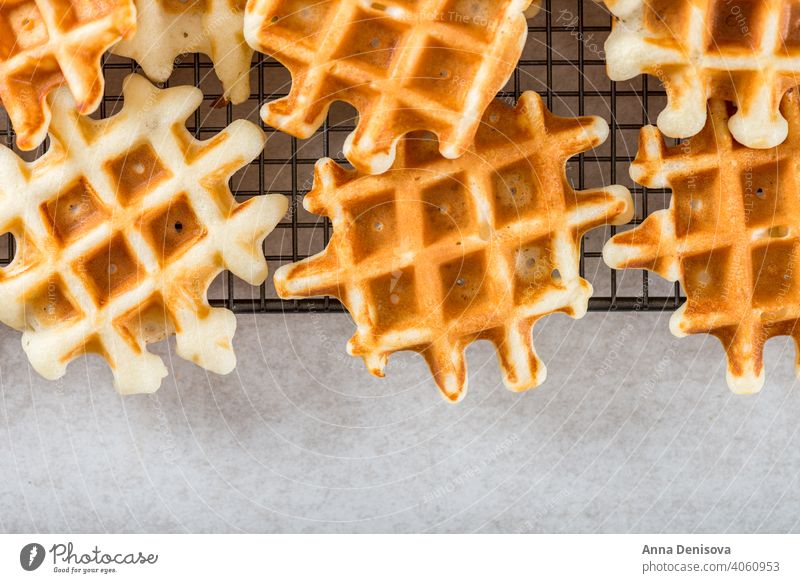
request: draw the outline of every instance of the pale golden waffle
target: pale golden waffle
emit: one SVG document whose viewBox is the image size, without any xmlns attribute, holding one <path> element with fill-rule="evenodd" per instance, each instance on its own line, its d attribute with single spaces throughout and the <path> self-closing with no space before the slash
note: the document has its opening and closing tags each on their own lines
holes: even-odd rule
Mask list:
<svg viewBox="0 0 800 583">
<path fill-rule="evenodd" d="M 699 135 L 674 147 L 667 147 L 658 130 L 651 126 L 641 130 L 639 153 L 630 173 L 636 181 L 648 187 L 673 189 L 671 208 L 651 214 L 641 226 L 616 236 L 604 247 L 604 259 L 612 268 L 650 269 L 671 281 L 680 281 L 688 300 L 671 318 L 669 327 L 676 336 L 703 333 L 714 335 L 722 342 L 728 354 L 728 385 L 737 393 L 757 393 L 764 384 L 763 346 L 773 336 L 788 335 L 800 342 L 800 266 L 798 262 L 800 247 L 800 208 L 797 204 L 798 178 L 796 168 L 800 158 L 800 103 L 794 90 L 783 99 L 782 112 L 789 122 L 789 140 L 781 146 L 767 150 L 749 150 L 734 141 L 727 127 L 733 108 L 720 101 L 711 101 L 708 124 Z"/>
<path fill-rule="evenodd" d="M 612 80 L 623 81 L 643 73 L 659 77 L 667 91 L 668 104 L 658 118 L 658 126 L 667 136 L 679 138 L 691 137 L 705 126 L 707 100 L 713 97 L 736 102 L 739 110 L 729 120 L 731 133 L 737 141 L 751 148 L 770 148 L 783 142 L 787 135 L 787 121 L 780 115 L 779 104 L 786 91 L 800 84 L 800 2 L 792 0 L 605 0 L 618 19 L 606 44 L 607 71 Z"/>
<path fill-rule="evenodd" d="M 609 126 L 600 118 L 559 118 L 547 111 L 536 93 L 526 92 L 515 109 L 496 99 L 490 106 L 473 144 L 464 156 L 454 161 L 440 156 L 435 139 L 414 133 L 400 141 L 395 167 L 383 175 L 373 176 L 346 170 L 328 158 L 317 163 L 313 190 L 304 199 L 305 209 L 331 218 L 334 231 L 327 249 L 315 257 L 279 268 L 274 279 L 279 296 L 294 299 L 318 295 L 337 296 L 350 312 L 358 328 L 348 345 L 349 354 L 363 357 L 370 372 L 381 377 L 390 353 L 410 349 L 424 355 L 443 394 L 454 402 L 463 396 L 468 382 L 463 350 L 473 341 L 486 338 L 496 345 L 506 385 L 515 392 L 535 387 L 545 380 L 545 369 L 533 350 L 531 330 L 537 319 L 558 311 L 579 319 L 586 311 L 592 286 L 579 276 L 580 240 L 585 232 L 606 223 L 626 223 L 633 213 L 629 191 L 620 186 L 575 193 L 565 175 L 566 160 L 605 141 Z"/>
<path fill-rule="evenodd" d="M 212 371 L 226 374 L 236 366 L 231 343 L 237 320 L 228 310 L 209 307 L 206 297 L 207 286 L 224 268 L 255 285 L 264 280 L 268 270 L 260 244 L 288 209 L 285 196 L 259 196 L 237 205 L 227 186 L 230 176 L 260 154 L 266 138 L 256 125 L 239 120 L 208 141 L 196 141 L 182 124 L 202 102 L 202 91 L 189 86 L 159 91 L 142 77 L 131 75 L 124 84 L 125 106 L 119 114 L 100 122 L 79 115 L 66 92 L 59 90 L 52 101 L 51 149 L 35 162 L 25 163 L 7 148 L 0 147 L 0 232 L 10 232 L 18 244 L 13 263 L 0 270 L 0 321 L 23 331 L 22 344 L 34 368 L 47 379 L 61 378 L 69 361 L 86 352 L 102 354 L 113 371 L 116 388 L 123 393 L 153 392 L 167 373 L 161 358 L 147 351 L 146 345 L 175 333 L 178 355 Z"/>
<path fill-rule="evenodd" d="M 223 86 L 224 98 L 236 104 L 246 101 L 250 95 L 249 75 L 253 52 L 244 40 L 243 23 L 246 0 L 136 0 L 138 12 L 138 30 L 132 39 L 120 43 L 112 49 L 112 53 L 136 60 L 150 79 L 157 82 L 165 82 L 171 75 L 175 59 L 180 55 L 190 53 L 201 53 L 209 56 L 214 65 L 214 69 Z"/>
<path fill-rule="evenodd" d="M 89 114 L 97 108 L 103 96 L 104 84 L 100 58 L 110 46 L 134 32 L 136 11 L 132 0 L 106 0 L 102 2 L 90 2 L 83 0 L 1 0 L 0 5 L 0 104 L 6 109 L 17 136 L 16 143 L 22 150 L 33 150 L 45 140 L 51 115 L 46 96 L 57 87 L 66 84 L 74 97 L 81 114 Z"/>
<path fill-rule="evenodd" d="M 416 130 L 432 131 L 439 137 L 443 156 L 456 159 L 469 147 L 485 109 L 511 76 L 527 38 L 527 24 L 524 13 L 532 0 L 385 0 L 379 3 L 356 0 L 250 0 L 245 17 L 245 36 L 252 47 L 283 63 L 293 75 L 289 96 L 266 104 L 260 112 L 266 123 L 299 138 L 309 138 L 322 124 L 333 101 L 346 101 L 360 113 L 357 126 L 343 148 L 347 159 L 360 171 L 376 174 L 391 168 L 398 142 L 403 135 Z"/>
</svg>

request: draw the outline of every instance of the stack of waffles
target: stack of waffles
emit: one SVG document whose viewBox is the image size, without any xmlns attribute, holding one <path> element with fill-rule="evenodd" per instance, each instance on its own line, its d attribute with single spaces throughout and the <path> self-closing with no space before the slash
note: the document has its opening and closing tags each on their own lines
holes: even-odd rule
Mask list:
<svg viewBox="0 0 800 583">
<path fill-rule="evenodd" d="M 206 296 L 211 280 L 224 269 L 257 286 L 267 277 L 263 241 L 288 210 L 286 198 L 271 194 L 237 202 L 228 187 L 230 176 L 260 155 L 266 140 L 260 128 L 240 119 L 206 141 L 195 140 L 183 123 L 201 105 L 202 93 L 195 87 L 157 88 L 171 76 L 176 56 L 189 51 L 210 57 L 225 100 L 239 104 L 250 98 L 251 62 L 255 51 L 284 65 L 293 77 L 290 92 L 260 109 L 264 123 L 301 140 L 319 131 L 333 102 L 346 101 L 358 111 L 358 123 L 343 147 L 351 168 L 320 159 L 304 208 L 331 219 L 334 234 L 322 254 L 278 269 L 274 284 L 281 297 L 337 296 L 351 313 L 357 329 L 347 348 L 380 377 L 392 352 L 411 350 L 424 356 L 445 399 L 459 401 L 467 388 L 466 346 L 483 338 L 496 346 L 505 385 L 518 392 L 542 384 L 546 372 L 532 345 L 532 327 L 541 317 L 560 312 L 579 319 L 586 311 L 593 288 L 579 274 L 581 237 L 591 229 L 630 222 L 634 211 L 629 191 L 613 184 L 576 192 L 564 171 L 568 160 L 604 142 L 610 127 L 598 117 L 563 118 L 548 111 L 537 94 L 526 91 L 515 104 L 497 98 L 517 66 L 540 1 L 527 0 L 134 0 L 8 0 L 0 3 L 0 97 L 22 150 L 36 149 L 50 135 L 47 151 L 30 162 L 0 147 L 0 222 L 17 244 L 12 264 L 0 270 L 0 321 L 21 331 L 23 346 L 34 368 L 47 378 L 59 378 L 71 360 L 90 351 L 107 360 L 119 391 L 129 393 L 156 391 L 167 369 L 146 346 L 174 334 L 179 355 L 213 372 L 229 373 L 236 364 L 232 344 L 236 321 L 231 311 L 210 306 Z M 734 391 L 754 392 L 764 383 L 762 349 L 767 338 L 787 333 L 800 341 L 794 270 L 798 237 L 791 203 L 800 135 L 800 105 L 795 95 L 800 12 L 797 2 L 774 0 L 606 0 L 616 22 L 606 45 L 610 78 L 621 81 L 643 73 L 657 76 L 667 88 L 668 102 L 655 127 L 644 128 L 632 175 L 641 185 L 673 188 L 673 205 L 609 241 L 603 255 L 613 268 L 651 269 L 683 285 L 689 299 L 671 321 L 675 334 L 712 333 L 724 342 L 729 358 L 728 380 Z M 133 74 L 124 82 L 124 108 L 106 119 L 90 119 L 103 97 L 102 55 L 107 51 L 136 60 L 149 79 Z M 663 136 L 686 139 L 680 146 L 668 146 Z"/>
<path fill-rule="evenodd" d="M 289 95 L 262 107 L 264 122 L 298 138 L 307 138 L 321 126 L 333 101 L 347 101 L 358 110 L 360 121 L 344 147 L 353 171 L 326 160 L 318 161 L 315 186 L 303 202 L 310 210 L 330 216 L 336 228 L 332 242 L 321 256 L 281 269 L 275 283 L 283 297 L 334 294 L 350 309 L 359 327 L 349 351 L 364 358 L 371 372 L 381 375 L 390 352 L 415 349 L 428 360 L 437 384 L 450 401 L 461 398 L 467 383 L 463 349 L 474 340 L 487 337 L 497 345 L 506 384 L 517 391 L 543 382 L 544 370 L 531 345 L 531 328 L 539 318 L 558 311 L 578 318 L 585 312 L 592 287 L 577 274 L 581 236 L 590 228 L 630 220 L 631 196 L 622 186 L 575 192 L 564 174 L 567 159 L 604 141 L 609 127 L 599 118 L 564 119 L 549 114 L 536 94 L 526 93 L 515 107 L 494 99 L 512 74 L 525 44 L 528 19 L 539 11 L 539 0 L 389 0 L 379 3 L 356 0 L 244 0 L 117 0 L 100 4 L 71 0 L 14 0 L 1 5 L 0 94 L 22 148 L 35 149 L 50 132 L 49 149 L 30 163 L 5 148 L 0 151 L 0 217 L 18 245 L 12 264 L 0 271 L 0 320 L 22 331 L 23 346 L 36 370 L 48 378 L 59 378 L 74 357 L 90 351 L 106 358 L 121 393 L 157 390 L 167 370 L 146 345 L 175 334 L 178 354 L 214 372 L 228 373 L 236 363 L 231 343 L 236 321 L 230 312 L 209 306 L 205 290 L 223 268 L 256 285 L 267 277 L 262 242 L 287 210 L 286 199 L 269 195 L 237 203 L 226 186 L 231 175 L 254 159 L 264 146 L 263 132 L 239 120 L 205 143 L 194 139 L 183 124 L 203 98 L 196 88 L 159 89 L 137 74 L 125 80 L 123 111 L 103 120 L 89 119 L 103 95 L 102 54 L 107 51 L 135 59 L 152 82 L 167 82 L 178 54 L 196 51 L 210 56 L 227 100 L 238 104 L 250 97 L 250 66 L 254 49 L 285 64 L 294 79 Z"/>
<path fill-rule="evenodd" d="M 345 142 L 344 154 L 355 170 L 347 170 L 328 159 L 318 161 L 313 188 L 303 201 L 306 210 L 329 217 L 335 230 L 327 249 L 317 256 L 279 269 L 274 280 L 280 297 L 336 296 L 348 308 L 358 328 L 347 350 L 363 358 L 369 371 L 381 377 L 391 352 L 413 350 L 424 356 L 444 397 L 453 402 L 463 397 L 468 382 L 463 350 L 474 340 L 489 339 L 496 346 L 506 386 L 518 392 L 543 383 L 546 373 L 532 346 L 532 327 L 538 319 L 558 311 L 579 319 L 586 311 L 592 288 L 579 274 L 580 240 L 588 229 L 627 222 L 633 213 L 630 193 L 619 185 L 575 193 L 565 174 L 566 160 L 605 141 L 609 126 L 599 118 L 564 119 L 547 112 L 537 94 L 525 93 L 514 108 L 495 98 L 515 69 L 527 36 L 526 18 L 538 9 L 528 0 L 386 0 L 380 3 L 338 0 L 324 2 L 251 0 L 245 18 L 245 35 L 251 46 L 284 64 L 292 74 L 293 85 L 287 97 L 265 104 L 260 113 L 266 123 L 299 138 L 307 138 L 321 126 L 333 101 L 348 101 L 359 113 L 358 125 Z"/>
<path fill-rule="evenodd" d="M 798 187 L 796 171 L 800 149 L 800 113 L 796 87 L 800 84 L 800 3 L 786 0 L 605 0 L 617 20 L 606 44 L 608 73 L 613 80 L 625 80 L 643 73 L 658 76 L 666 89 L 668 104 L 658 118 L 658 127 L 642 128 L 638 155 L 631 169 L 632 179 L 647 187 L 672 188 L 673 196 L 670 208 L 653 214 L 638 227 L 615 237 L 604 248 L 605 261 L 613 268 L 650 269 L 672 281 L 680 281 L 688 300 L 671 318 L 670 328 L 675 335 L 706 333 L 719 338 L 728 354 L 728 386 L 737 393 L 758 392 L 764 384 L 763 349 L 767 339 L 786 334 L 800 342 L 798 280 L 798 225 L 794 202 Z M 685 138 L 684 142 L 670 147 L 664 137 Z"/>
</svg>

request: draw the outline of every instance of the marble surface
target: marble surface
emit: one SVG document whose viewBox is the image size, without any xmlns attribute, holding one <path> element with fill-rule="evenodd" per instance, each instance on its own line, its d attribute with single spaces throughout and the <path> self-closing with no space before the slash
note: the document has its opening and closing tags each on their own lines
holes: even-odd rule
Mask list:
<svg viewBox="0 0 800 583">
<path fill-rule="evenodd" d="M 481 343 L 469 348 L 470 391 L 461 405 L 448 405 L 438 395 L 419 356 L 404 353 L 391 359 L 387 379 L 374 379 L 343 350 L 353 326 L 345 315 L 281 315 L 239 316 L 237 372 L 227 377 L 216 376 L 171 356 L 169 344 L 156 347 L 173 372 L 156 395 L 121 398 L 111 389 L 111 374 L 97 357 L 75 361 L 62 381 L 47 383 L 29 368 L 14 331 L 0 331 L 0 477 L 0 531 L 13 532 L 800 532 L 799 442 L 800 394 L 794 384 L 794 347 L 784 338 L 770 342 L 767 353 L 768 379 L 763 393 L 752 397 L 735 396 L 725 387 L 722 349 L 714 339 L 699 337 L 677 340 L 669 335 L 666 314 L 591 314 L 579 322 L 558 315 L 542 321 L 536 329 L 538 351 L 550 367 L 546 385 L 521 396 L 503 389 L 491 346 Z"/>
</svg>

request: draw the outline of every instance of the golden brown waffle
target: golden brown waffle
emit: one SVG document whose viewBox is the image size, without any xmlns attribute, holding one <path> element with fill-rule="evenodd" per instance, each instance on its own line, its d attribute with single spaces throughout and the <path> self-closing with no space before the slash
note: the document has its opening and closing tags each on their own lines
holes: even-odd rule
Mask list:
<svg viewBox="0 0 800 583">
<path fill-rule="evenodd" d="M 789 122 L 789 141 L 770 150 L 750 150 L 735 143 L 727 127 L 733 108 L 720 101 L 711 101 L 709 121 L 702 133 L 677 146 L 667 147 L 658 130 L 651 126 L 641 130 L 639 153 L 630 173 L 636 181 L 648 187 L 673 189 L 671 208 L 651 214 L 641 226 L 616 236 L 604 248 L 605 261 L 613 268 L 650 269 L 671 281 L 680 281 L 688 300 L 673 316 L 669 326 L 676 336 L 701 333 L 712 334 L 722 342 L 728 354 L 728 384 L 735 393 L 756 393 L 764 384 L 763 346 L 773 336 L 788 335 L 800 342 L 800 268 L 798 264 L 800 211 L 795 203 L 798 189 L 796 168 L 800 158 L 800 103 L 794 90 L 783 101 L 782 112 Z"/>
<path fill-rule="evenodd" d="M 525 43 L 528 27 L 523 13 L 532 0 L 386 0 L 378 3 L 355 0 L 250 0 L 245 17 L 245 35 L 251 46 L 283 63 L 293 75 L 289 96 L 266 104 L 260 112 L 266 123 L 299 138 L 309 138 L 322 124 L 332 102 L 341 100 L 352 104 L 359 113 L 359 123 L 345 143 L 344 152 L 350 162 L 360 171 L 379 174 L 391 168 L 399 138 L 414 130 L 432 131 L 439 137 L 443 156 L 456 159 L 469 147 L 485 109 L 511 76 Z"/>
<path fill-rule="evenodd" d="M 122 393 L 153 392 L 167 373 L 161 358 L 147 351 L 146 344 L 176 334 L 178 355 L 214 372 L 228 373 L 236 366 L 231 342 L 237 322 L 230 311 L 209 307 L 205 292 L 212 279 L 225 268 L 254 285 L 263 281 L 268 271 L 260 243 L 287 210 L 286 198 L 276 195 L 254 198 L 237 205 L 227 186 L 230 176 L 261 153 L 265 138 L 258 126 L 239 120 L 208 141 L 196 141 L 182 124 L 202 102 L 202 91 L 189 86 L 159 91 L 142 77 L 132 75 L 124 83 L 125 106 L 119 114 L 100 122 L 79 116 L 63 89 L 54 94 L 50 150 L 33 163 L 25 163 L 9 149 L 0 146 L 0 232 L 10 232 L 18 244 L 13 263 L 0 270 L 0 321 L 23 331 L 22 344 L 34 368 L 49 380 L 63 376 L 68 363 L 83 352 L 99 353 L 109 362 L 117 389 Z"/>
<path fill-rule="evenodd" d="M 57 87 L 66 84 L 77 102 L 78 110 L 84 114 L 92 113 L 98 106 L 103 96 L 104 84 L 100 58 L 110 46 L 135 31 L 135 8 L 132 0 L 106 0 L 102 2 L 91 2 L 80 0 L 1 0 L 0 5 L 0 104 L 5 107 L 17 136 L 17 146 L 24 150 L 31 150 L 40 145 L 46 136 L 51 114 L 46 99 L 48 94 Z"/>
<path fill-rule="evenodd" d="M 328 158 L 317 163 L 313 190 L 303 199 L 306 210 L 332 218 L 334 232 L 326 251 L 312 258 L 279 268 L 275 276 L 276 292 L 286 299 L 328 294 L 342 300 L 359 328 L 347 346 L 350 354 L 363 357 L 370 372 L 381 377 L 390 353 L 410 349 L 424 355 L 443 394 L 453 402 L 463 397 L 467 380 L 464 350 L 473 340 L 488 339 L 496 345 L 506 386 L 519 392 L 543 383 L 546 371 L 532 348 L 531 328 L 540 317 L 560 311 L 578 319 L 586 312 L 592 286 L 579 276 L 580 239 L 585 232 L 607 222 L 626 223 L 632 215 L 631 195 L 621 186 L 575 193 L 564 174 L 567 159 L 605 141 L 609 126 L 600 118 L 558 118 L 546 110 L 537 94 L 526 92 L 515 109 L 496 99 L 490 106 L 472 146 L 463 157 L 451 161 L 438 154 L 436 140 L 415 133 L 400 141 L 396 164 L 389 172 L 375 177 L 344 169 Z"/>
<path fill-rule="evenodd" d="M 112 48 L 113 53 L 134 59 L 140 64 L 146 75 L 156 82 L 165 82 L 171 75 L 175 59 L 180 55 L 191 53 L 201 53 L 210 57 L 217 75 L 222 82 L 224 98 L 236 104 L 246 101 L 250 94 L 249 74 L 253 52 L 243 38 L 243 22 L 246 0 L 136 0 L 138 26 L 136 35 Z"/>
<path fill-rule="evenodd" d="M 643 73 L 656 76 L 663 82 L 668 98 L 668 105 L 658 118 L 658 126 L 667 136 L 683 138 L 693 136 L 704 127 L 706 119 L 706 103 L 709 98 L 718 98 L 736 102 L 738 110 L 729 121 L 732 134 L 737 141 L 751 148 L 768 148 L 780 144 L 787 137 L 787 124 L 779 110 L 780 100 L 787 90 L 800 84 L 800 3 L 795 0 L 605 0 L 618 19 L 606 44 L 608 72 L 612 80 L 623 81 Z"/>
<path fill-rule="evenodd" d="M 541 0 L 533 0 L 529 7 L 525 11 L 526 18 L 531 19 L 537 16 L 541 8 Z"/>
</svg>

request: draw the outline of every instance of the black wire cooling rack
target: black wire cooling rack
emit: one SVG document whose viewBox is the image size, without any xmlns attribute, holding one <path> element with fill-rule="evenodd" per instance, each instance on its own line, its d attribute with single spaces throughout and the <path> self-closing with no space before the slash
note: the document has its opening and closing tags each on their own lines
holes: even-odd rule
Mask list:
<svg viewBox="0 0 800 583">
<path fill-rule="evenodd" d="M 670 191 L 643 188 L 631 182 L 627 168 L 635 156 L 639 129 L 662 109 L 666 93 L 642 76 L 629 83 L 613 83 L 606 76 L 602 47 L 611 27 L 611 16 L 593 0 L 544 0 L 541 13 L 529 22 L 528 42 L 512 79 L 498 96 L 516 100 L 525 90 L 535 90 L 544 96 L 549 109 L 560 115 L 598 115 L 608 120 L 612 130 L 606 143 L 592 152 L 578 156 L 568 164 L 568 175 L 577 189 L 620 183 L 630 188 L 637 206 L 632 226 L 640 223 L 650 212 L 667 206 Z M 354 128 L 355 111 L 346 106 L 334 107 L 323 127 L 310 140 L 298 140 L 261 124 L 269 137 L 266 149 L 255 162 L 234 177 L 231 185 L 238 201 L 270 192 L 290 196 L 290 214 L 267 239 L 264 250 L 272 274 L 278 266 L 314 255 L 327 245 L 331 232 L 330 222 L 304 212 L 301 199 L 310 188 L 314 162 L 326 156 L 346 164 L 340 151 L 345 138 Z M 204 90 L 204 104 L 187 123 L 190 130 L 201 140 L 217 133 L 234 120 L 243 118 L 260 123 L 257 110 L 263 102 L 285 96 L 290 86 L 290 76 L 282 64 L 257 54 L 251 74 L 251 97 L 246 103 L 235 106 L 221 102 L 222 92 L 209 60 L 202 56 L 188 55 L 176 59 L 176 67 L 168 85 L 192 84 Z M 657 311 L 676 308 L 682 300 L 678 286 L 666 283 L 643 272 L 616 272 L 602 263 L 601 245 L 620 228 L 609 227 L 603 232 L 592 232 L 583 241 L 580 273 L 592 283 L 596 291 L 589 304 L 590 311 Z M 210 303 L 244 313 L 297 312 L 342 312 L 342 305 L 332 298 L 286 301 L 278 299 L 270 280 L 255 288 L 225 272 L 209 290 Z M 98 116 L 110 115 L 121 106 L 121 81 L 128 73 L 140 71 L 133 61 L 112 56 L 105 59 L 106 93 Z M 14 135 L 4 111 L 0 107 L 0 140 L 15 150 Z M 0 264 L 7 265 L 16 253 L 13 239 L 7 234 L 7 243 L 0 246 Z M 46 145 L 35 152 L 22 155 L 29 159 L 43 153 Z"/>
</svg>

